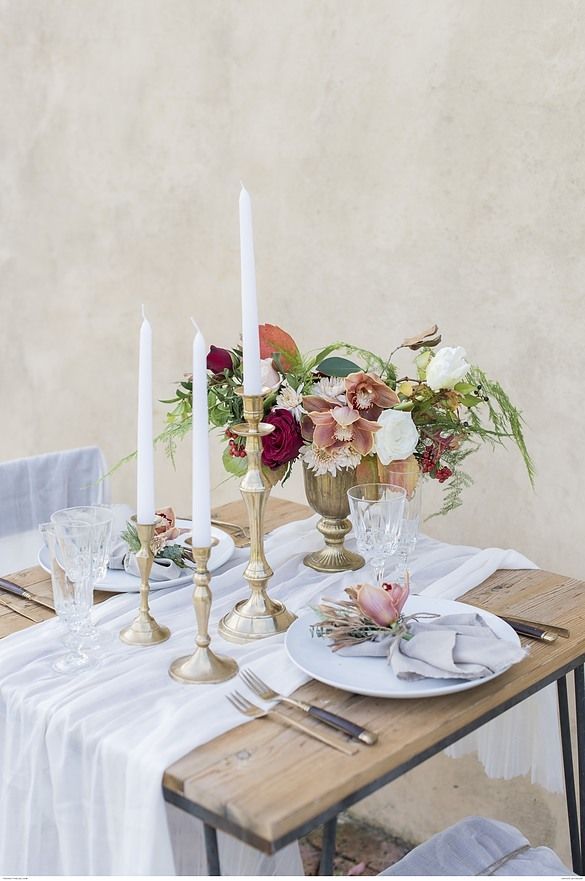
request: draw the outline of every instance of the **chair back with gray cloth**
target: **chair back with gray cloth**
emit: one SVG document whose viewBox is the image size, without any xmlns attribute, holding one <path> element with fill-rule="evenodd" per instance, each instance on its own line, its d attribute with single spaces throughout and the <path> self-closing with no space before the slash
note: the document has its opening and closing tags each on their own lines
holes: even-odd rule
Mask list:
<svg viewBox="0 0 585 881">
<path fill-rule="evenodd" d="M 86 447 L 0 463 L 0 537 L 35 529 L 39 524 L 48 520 L 53 512 L 63 507 L 108 503 L 110 498 L 109 481 L 99 479 L 107 471 L 104 457 L 98 447 Z"/>
<path fill-rule="evenodd" d="M 480 817 L 468 817 L 433 837 L 415 848 L 398 862 L 379 874 L 396 876 L 573 876 L 572 872 L 561 861 L 554 851 L 547 847 L 532 847 L 519 830 L 509 824 Z"/>
</svg>

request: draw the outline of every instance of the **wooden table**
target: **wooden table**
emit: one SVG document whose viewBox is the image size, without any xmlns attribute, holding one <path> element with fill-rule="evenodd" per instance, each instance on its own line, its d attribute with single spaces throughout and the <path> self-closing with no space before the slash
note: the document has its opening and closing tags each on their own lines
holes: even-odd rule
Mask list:
<svg viewBox="0 0 585 881">
<path fill-rule="evenodd" d="M 357 754 L 347 757 L 266 719 L 245 724 L 196 749 L 168 768 L 163 777 L 164 799 L 204 821 L 209 875 L 220 875 L 216 830 L 224 831 L 266 853 L 275 852 L 321 824 L 326 824 L 320 874 L 332 874 L 337 814 L 372 793 L 554 681 L 557 685 L 571 850 L 574 870 L 581 875 L 585 864 L 585 582 L 538 570 L 499 571 L 466 595 L 464 600 L 486 609 L 570 628 L 571 637 L 548 644 L 522 639 L 530 648 L 529 656 L 502 676 L 473 690 L 431 699 L 387 700 L 351 695 L 313 681 L 295 692 L 301 699 L 329 707 L 375 730 L 380 737 L 376 746 L 359 746 Z M 577 716 L 577 740 L 579 783 L 579 811 L 577 805 L 568 705 L 567 675 L 573 670 Z M 272 499 L 267 512 L 267 530 L 311 513 L 303 506 Z M 40 595 L 50 595 L 50 585 L 43 571 L 34 566 L 10 577 Z M 25 620 L 0 608 L 0 636 L 29 625 Z M 241 502 L 222 507 L 216 515 L 233 522 L 246 522 Z M 3 593 L 13 606 L 21 605 L 41 620 L 51 614 Z"/>
</svg>

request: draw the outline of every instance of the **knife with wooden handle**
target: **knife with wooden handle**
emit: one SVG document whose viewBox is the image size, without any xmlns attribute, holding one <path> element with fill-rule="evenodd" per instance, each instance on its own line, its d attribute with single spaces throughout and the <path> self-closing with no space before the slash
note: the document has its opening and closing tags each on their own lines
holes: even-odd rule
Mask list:
<svg viewBox="0 0 585 881">
<path fill-rule="evenodd" d="M 54 605 L 47 599 L 39 597 L 7 579 L 0 577 L 0 589 L 41 606 L 55 612 Z"/>
<path fill-rule="evenodd" d="M 520 622 L 514 619 L 499 615 L 499 617 L 509 625 L 518 634 L 548 643 L 552 643 L 556 641 L 560 634 L 553 631 L 537 625 L 526 622 Z"/>
</svg>

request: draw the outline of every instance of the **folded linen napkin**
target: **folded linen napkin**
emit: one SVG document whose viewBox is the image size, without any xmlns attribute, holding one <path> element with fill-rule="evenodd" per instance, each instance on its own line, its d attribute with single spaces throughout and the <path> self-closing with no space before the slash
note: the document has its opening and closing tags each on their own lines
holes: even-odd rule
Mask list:
<svg viewBox="0 0 585 881">
<path fill-rule="evenodd" d="M 526 651 L 521 647 L 497 636 L 479 613 L 463 613 L 409 621 L 409 629 L 412 639 L 403 639 L 389 635 L 339 650 L 341 656 L 386 656 L 393 671 L 399 679 L 412 680 L 427 678 L 439 678 L 473 680 L 503 672 L 526 656 Z"/>
<path fill-rule="evenodd" d="M 113 512 L 112 535 L 108 568 L 118 570 L 122 569 L 132 576 L 140 577 L 140 574 L 135 553 L 131 552 L 126 542 L 121 536 L 133 512 L 131 506 L 118 504 L 112 506 Z M 164 581 L 176 579 L 188 573 L 188 569 L 180 567 L 170 559 L 155 557 L 150 574 L 150 581 Z M 173 526 L 169 531 L 173 538 L 188 530 L 180 530 Z M 164 509 L 165 513 L 171 509 Z"/>
</svg>

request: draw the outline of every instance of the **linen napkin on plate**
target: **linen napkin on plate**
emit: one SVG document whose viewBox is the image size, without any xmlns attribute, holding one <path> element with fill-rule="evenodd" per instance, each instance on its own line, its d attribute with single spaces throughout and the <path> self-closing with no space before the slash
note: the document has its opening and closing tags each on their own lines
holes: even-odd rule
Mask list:
<svg viewBox="0 0 585 881">
<path fill-rule="evenodd" d="M 122 569 L 132 576 L 140 577 L 138 566 L 135 553 L 131 552 L 127 543 L 121 536 L 133 512 L 131 506 L 118 504 L 112 506 L 113 511 L 112 536 L 110 550 L 110 557 L 108 567 L 112 569 Z M 151 581 L 162 581 L 173 580 L 184 575 L 188 570 L 180 567 L 170 559 L 155 557 L 152 567 L 150 577 Z M 172 525 L 167 532 L 167 538 L 171 540 L 177 538 L 179 534 L 188 530 L 180 530 Z M 162 513 L 170 511 L 172 516 L 172 510 L 167 508 Z"/>
<path fill-rule="evenodd" d="M 497 636 L 479 613 L 463 613 L 409 621 L 410 640 L 389 635 L 339 650 L 339 655 L 356 657 L 373 656 L 387 657 L 393 671 L 399 679 L 410 680 L 425 678 L 439 678 L 473 680 L 503 672 L 526 656 L 526 649 Z"/>
</svg>

